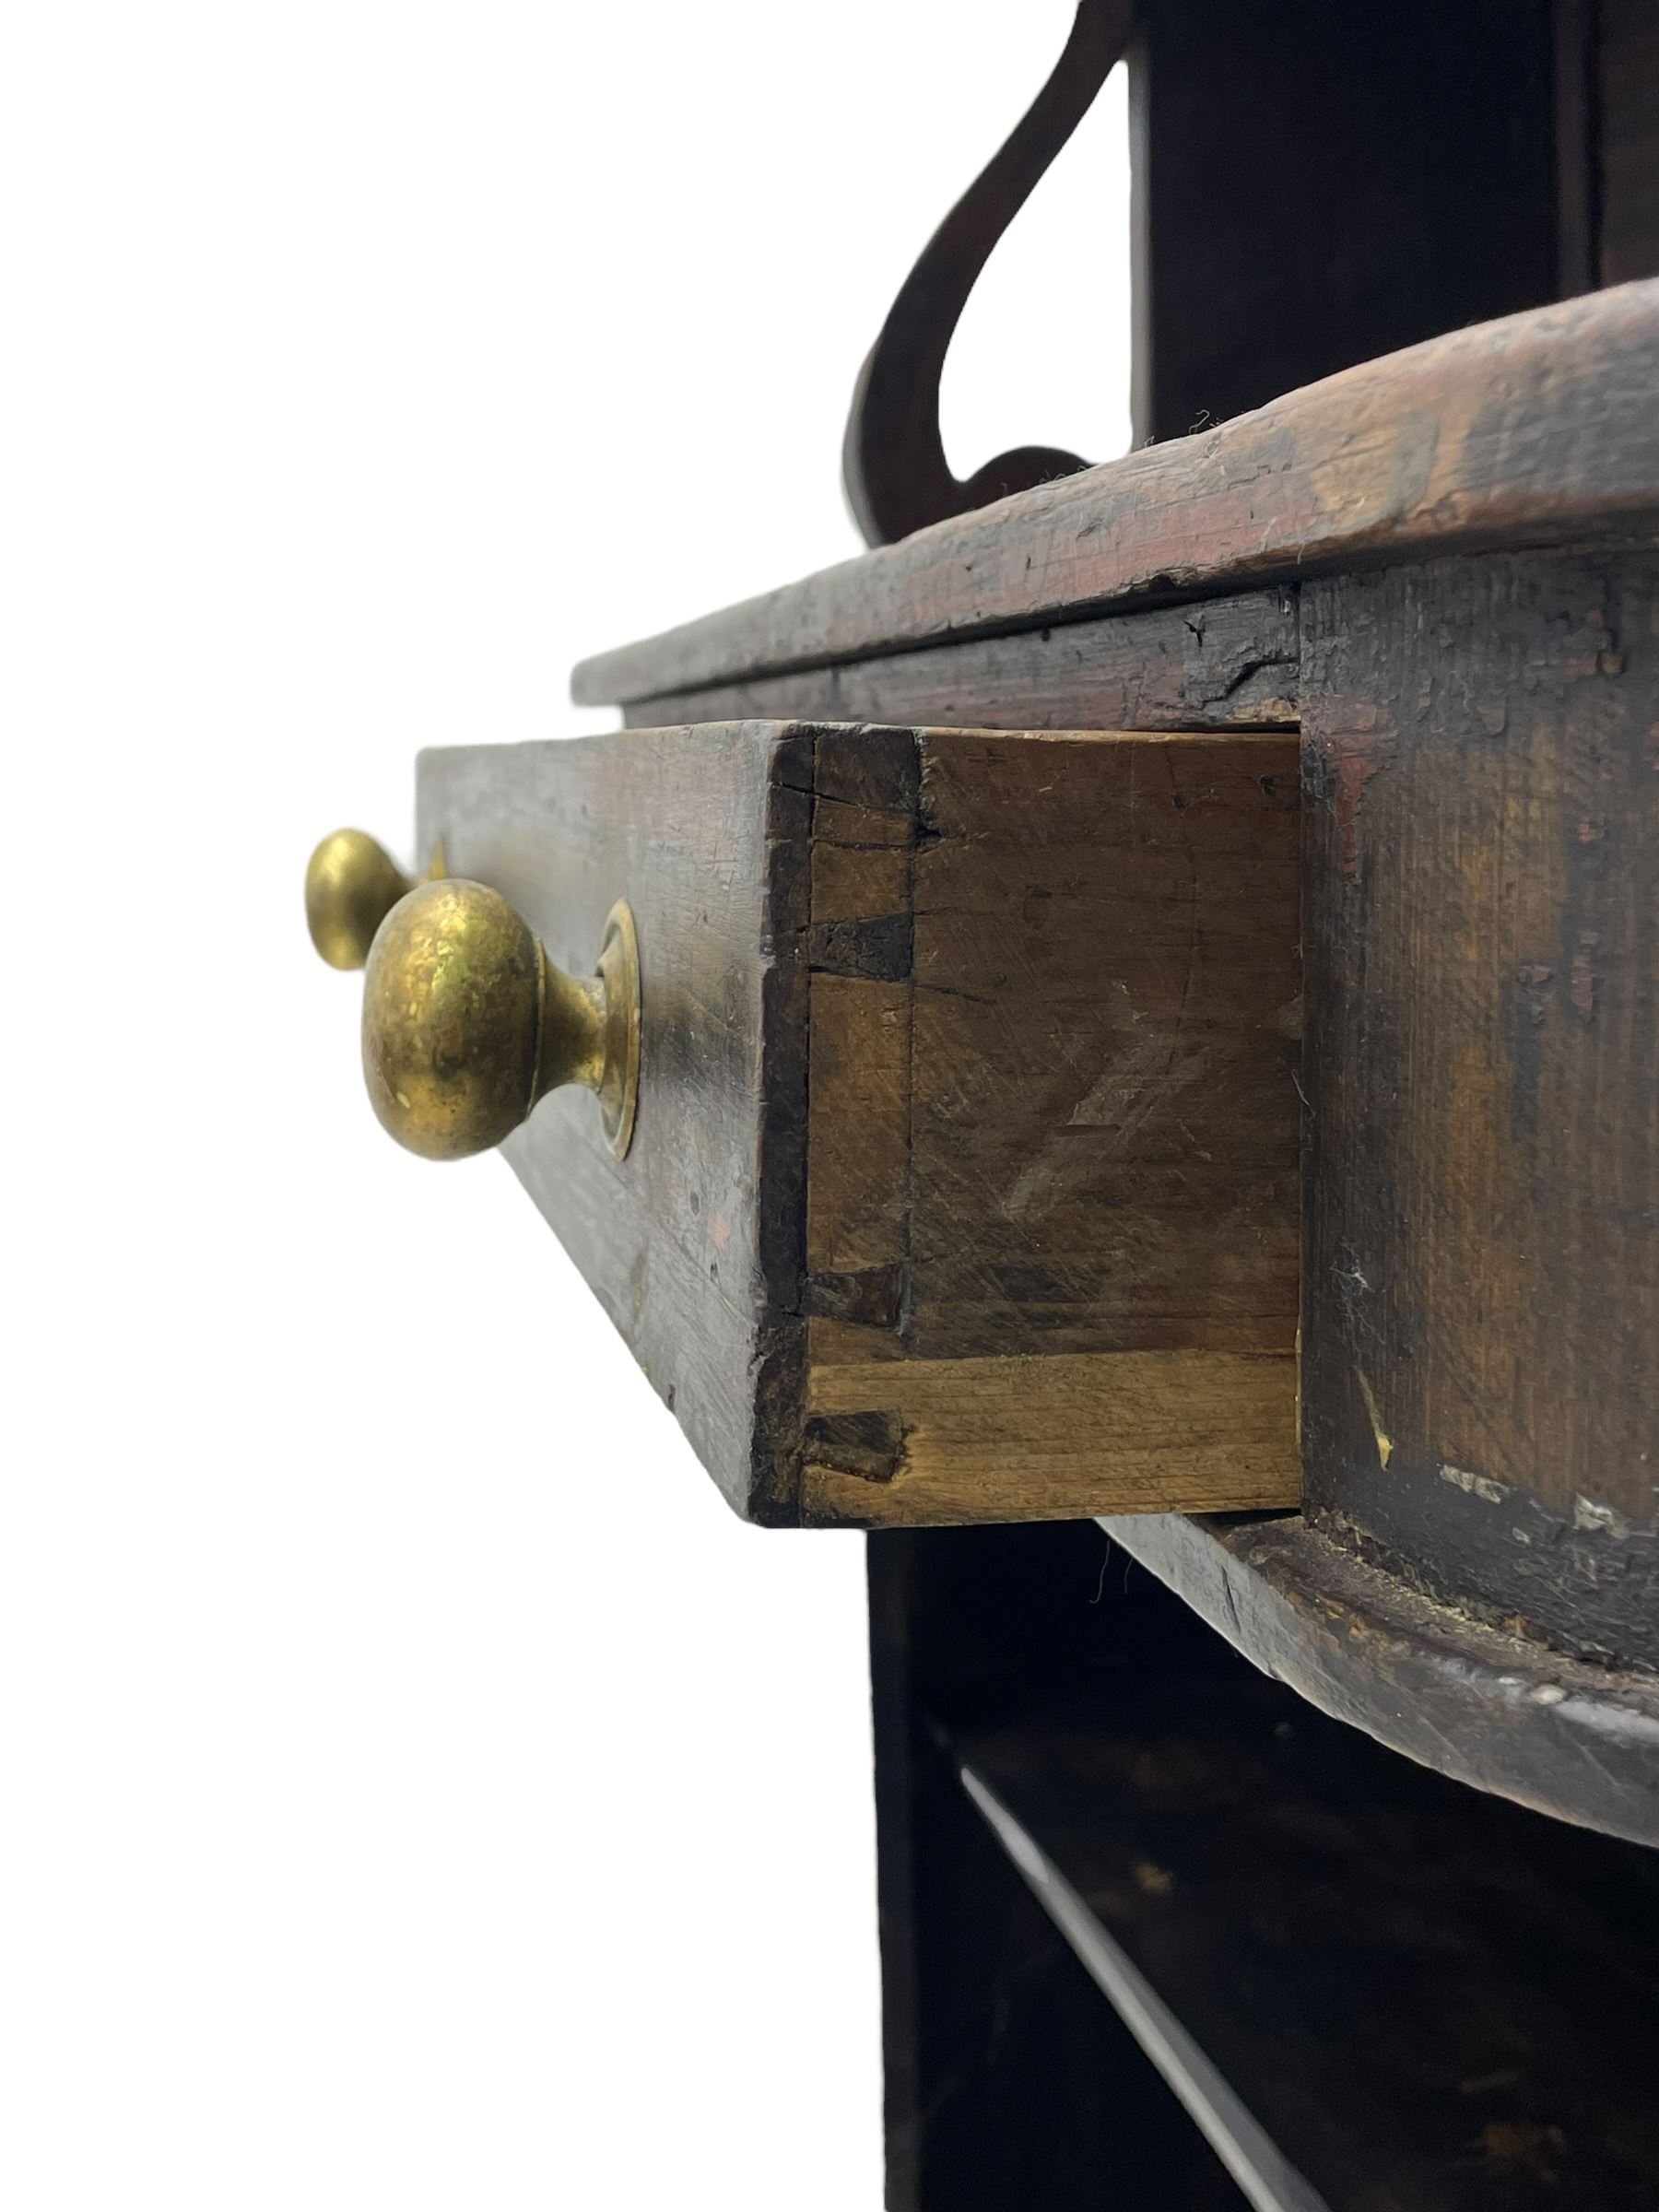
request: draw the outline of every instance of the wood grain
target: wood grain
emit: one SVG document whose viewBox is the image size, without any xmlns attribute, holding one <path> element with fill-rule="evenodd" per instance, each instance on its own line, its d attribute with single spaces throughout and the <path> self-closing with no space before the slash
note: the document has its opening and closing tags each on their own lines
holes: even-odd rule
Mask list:
<svg viewBox="0 0 1659 2212">
<path fill-rule="evenodd" d="M 852 747 L 862 777 L 857 815 L 815 808 L 805 1514 L 891 1526 L 909 1521 L 1064 1517 L 1108 1485 L 1142 1511 L 1162 1491 L 1192 1506 L 1218 1484 L 1240 1505 L 1293 1498 L 1294 1315 L 1297 1299 L 1298 819 L 1295 742 L 1282 738 L 928 731 L 819 738 L 819 765 Z M 828 936 L 817 903 L 824 884 L 835 886 L 834 929 L 854 912 L 861 936 Z M 901 849 L 890 841 L 906 808 L 914 812 Z"/>
<path fill-rule="evenodd" d="M 1319 1521 L 1463 1607 L 1590 1657 L 1659 1663 L 1659 562 L 1649 557 L 1455 562 L 1320 585 L 1307 594 L 1305 855 L 1309 1016 L 1302 1419 L 1310 1506 Z"/>
<path fill-rule="evenodd" d="M 1659 524 L 1659 421 L 1651 400 L 1659 371 L 1659 281 L 1648 280 L 1456 332 L 1328 378 L 1219 427 L 1038 488 L 659 637 L 582 663 L 573 675 L 573 697 L 590 705 L 633 700 L 1102 613 L 1111 606 L 1180 599 L 1373 564 L 1484 547 L 1635 537 Z"/>
<path fill-rule="evenodd" d="M 1294 1360 L 1288 1352 L 1115 1351 L 1065 1356 L 997 1356 L 811 1365 L 808 1375 L 803 1517 L 814 1523 L 853 1523 L 871 1527 L 1083 1517 L 1110 1491 L 1122 1512 L 1233 1511 L 1284 1505 L 1295 1493 Z"/>
<path fill-rule="evenodd" d="M 915 862 L 912 1344 L 918 1352 L 1035 1351 L 1236 1344 L 1233 1325 L 1276 1324 L 1284 1349 L 1298 1275 L 1295 1209 L 1300 1003 L 1297 935 L 1299 826 L 1291 744 L 1284 740 L 1066 739 L 1019 744 L 965 734 L 924 739 L 923 841 Z"/>
<path fill-rule="evenodd" d="M 634 725 L 764 716 L 1014 730 L 1108 729 L 1169 731 L 1295 727 L 1299 650 L 1294 587 L 972 641 L 959 645 L 758 677 L 752 680 L 629 704 L 625 719 Z"/>
</svg>

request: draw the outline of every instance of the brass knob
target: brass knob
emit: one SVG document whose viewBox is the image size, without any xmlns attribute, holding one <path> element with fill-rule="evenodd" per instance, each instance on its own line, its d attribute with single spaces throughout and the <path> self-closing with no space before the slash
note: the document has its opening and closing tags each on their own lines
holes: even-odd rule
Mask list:
<svg viewBox="0 0 1659 2212">
<path fill-rule="evenodd" d="M 413 888 L 413 882 L 377 841 L 360 830 L 347 829 L 325 837 L 314 850 L 307 865 L 305 887 L 307 922 L 313 946 L 324 959 L 337 970 L 349 971 L 363 968 L 376 930 L 393 906 Z"/>
<path fill-rule="evenodd" d="M 619 901 L 608 916 L 593 980 L 573 979 L 550 961 L 533 932 L 500 894 L 477 882 L 448 877 L 417 886 L 394 904 L 374 935 L 365 978 L 362 1041 L 365 1077 L 376 1115 L 396 1141 L 428 1159 L 456 1159 L 496 1147 L 526 1118 L 541 1097 L 558 1087 L 578 1083 L 597 1093 L 609 1146 L 619 1159 L 629 1148 L 635 1115 L 640 1056 L 640 990 L 637 940 L 630 909 Z"/>
</svg>

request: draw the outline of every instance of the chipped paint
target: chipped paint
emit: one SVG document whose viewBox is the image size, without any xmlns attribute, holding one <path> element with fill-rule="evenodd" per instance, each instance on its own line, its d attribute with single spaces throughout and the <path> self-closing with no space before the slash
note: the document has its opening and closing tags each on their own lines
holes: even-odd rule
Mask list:
<svg viewBox="0 0 1659 2212">
<path fill-rule="evenodd" d="M 1507 694 L 1500 692 L 1494 696 L 1477 700 L 1473 702 L 1475 714 L 1487 736 L 1497 738 L 1507 734 L 1509 719 L 1509 702 Z"/>
<path fill-rule="evenodd" d="M 1602 1533 L 1619 1540 L 1628 1539 L 1633 1533 L 1632 1524 L 1627 1517 L 1613 1507 L 1580 1494 L 1575 1497 L 1573 1508 L 1573 1524 L 1576 1529 Z"/>
<path fill-rule="evenodd" d="M 1394 1447 L 1393 1441 L 1383 1430 L 1377 1401 L 1370 1382 L 1362 1371 L 1357 1371 L 1359 1388 L 1374 1435 L 1380 1465 L 1386 1472 Z"/>
<path fill-rule="evenodd" d="M 1439 1470 L 1441 1477 L 1470 1495 L 1477 1497 L 1488 1503 L 1500 1504 L 1510 1495 L 1511 1487 L 1475 1471 L 1442 1462 Z"/>
</svg>

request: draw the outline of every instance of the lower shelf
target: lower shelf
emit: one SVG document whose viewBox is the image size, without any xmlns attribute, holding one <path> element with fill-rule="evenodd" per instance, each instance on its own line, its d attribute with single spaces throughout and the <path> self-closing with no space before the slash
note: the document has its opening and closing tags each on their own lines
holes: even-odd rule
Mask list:
<svg viewBox="0 0 1659 2212">
<path fill-rule="evenodd" d="M 937 1741 L 998 1842 L 1251 2201 L 1268 2212 L 1654 2212 L 1659 2194 L 1659 1853 L 1570 1828 L 1414 1765 L 1261 1676 L 1194 1623 L 1205 1647 L 1175 1670 L 1125 1653 L 1081 1688 L 1026 1685 L 1034 1705 L 938 1728 Z"/>
</svg>

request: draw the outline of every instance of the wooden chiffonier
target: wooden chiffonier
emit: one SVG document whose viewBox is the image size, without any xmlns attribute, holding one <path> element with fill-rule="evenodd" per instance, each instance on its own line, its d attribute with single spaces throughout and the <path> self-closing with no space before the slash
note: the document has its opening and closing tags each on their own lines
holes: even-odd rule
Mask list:
<svg viewBox="0 0 1659 2212">
<path fill-rule="evenodd" d="M 426 754 L 418 766 L 418 885 L 355 832 L 324 841 L 309 885 L 314 934 L 338 965 L 366 962 L 365 1068 L 392 1133 L 439 1157 L 499 1144 L 736 1512 L 771 1525 L 869 1527 L 892 2206 L 947 2207 L 1112 2203 L 1393 2208 L 1659 2206 L 1659 283 L 1653 134 L 1628 96 L 1636 72 L 1659 112 L 1659 53 L 1620 8 L 1322 10 L 1085 6 L 1055 78 L 920 264 L 865 369 L 848 440 L 849 489 L 875 548 L 857 560 L 578 668 L 577 700 L 622 710 L 616 735 Z M 977 265 L 1127 41 L 1136 67 L 1141 447 L 1105 467 L 1031 448 L 959 485 L 937 452 L 936 371 Z M 1266 287 L 1302 324 L 1231 303 L 1228 343 L 1201 329 L 1181 246 L 1222 271 L 1247 219 L 1194 165 L 1191 141 L 1230 88 L 1276 70 L 1350 101 L 1366 171 L 1316 119 L 1302 229 Z M 1472 149 L 1433 171 L 1454 238 L 1418 283 L 1415 214 L 1459 53 L 1491 57 L 1458 108 Z M 1208 392 L 1244 410 L 1175 437 Z M 1321 253 L 1308 243 L 1314 186 L 1330 194 Z"/>
</svg>

